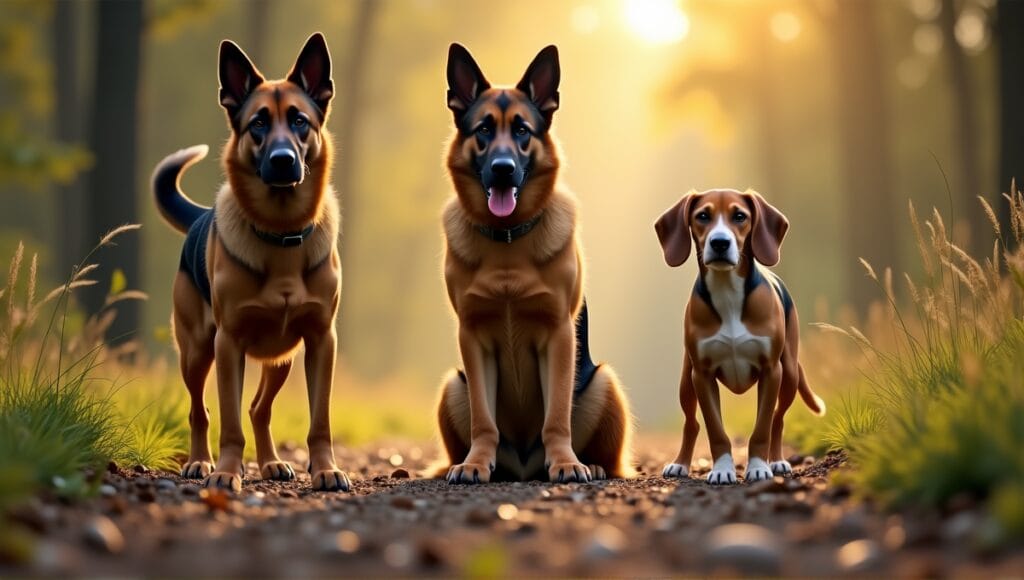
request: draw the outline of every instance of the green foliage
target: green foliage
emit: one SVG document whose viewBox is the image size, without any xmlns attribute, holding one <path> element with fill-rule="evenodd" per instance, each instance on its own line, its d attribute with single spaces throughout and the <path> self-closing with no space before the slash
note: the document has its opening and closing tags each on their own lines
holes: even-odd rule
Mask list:
<svg viewBox="0 0 1024 580">
<path fill-rule="evenodd" d="M 998 239 L 991 257 L 976 261 L 947 238 L 946 229 L 937 210 L 922 228 L 911 205 L 911 216 L 925 277 L 919 284 L 908 275 L 906 279 L 914 310 L 898 306 L 889 273 L 880 281 L 871 265 L 864 263 L 870 277 L 880 284 L 888 304 L 895 341 L 884 347 L 855 328 L 840 330 L 854 340 L 873 362 L 871 393 L 845 402 L 839 409 L 828 437 L 831 445 L 846 449 L 858 469 L 852 474 L 856 484 L 888 504 L 941 506 L 957 495 L 968 494 L 987 501 L 988 509 L 1009 533 L 1024 535 L 1024 509 L 1020 504 L 1020 481 L 1024 480 L 1024 420 L 1024 379 L 1021 374 L 1024 346 L 1024 196 L 1014 190 L 1010 196 L 1011 220 L 1006 236 L 989 205 L 981 200 Z"/>
<path fill-rule="evenodd" d="M 3 4 L 4 17 L 0 19 L 0 183 L 9 184 L 15 183 L 38 189 L 48 183 L 70 183 L 83 170 L 91 166 L 92 158 L 87 150 L 74 144 L 54 142 L 46 137 L 46 132 L 39 129 L 53 111 L 52 66 L 42 58 L 43 51 L 40 45 L 49 35 L 34 33 L 47 26 L 52 16 L 52 3 L 29 0 L 5 0 Z"/>
</svg>

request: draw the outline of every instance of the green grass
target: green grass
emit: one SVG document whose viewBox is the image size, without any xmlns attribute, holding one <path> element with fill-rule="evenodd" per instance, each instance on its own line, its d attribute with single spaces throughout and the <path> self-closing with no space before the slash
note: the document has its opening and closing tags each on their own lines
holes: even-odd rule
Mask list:
<svg viewBox="0 0 1024 580">
<path fill-rule="evenodd" d="M 950 240 L 941 216 L 936 210 L 922 228 L 913 207 L 909 208 L 924 273 L 918 280 L 905 276 L 909 301 L 898 301 L 889 271 L 880 279 L 868 263 L 863 264 L 884 295 L 891 334 L 867 336 L 856 328 L 827 327 L 845 334 L 864 351 L 870 366 L 865 371 L 865 386 L 833 410 L 826 437 L 831 447 L 846 449 L 856 469 L 849 475 L 862 491 L 890 506 L 944 506 L 954 498 L 966 495 L 986 503 L 988 511 L 1007 534 L 1024 536 L 1024 365 L 1024 197 L 1015 191 L 1011 194 L 1011 224 L 999 224 L 989 206 L 982 202 L 998 240 L 991 256 L 973 259 Z"/>
</svg>

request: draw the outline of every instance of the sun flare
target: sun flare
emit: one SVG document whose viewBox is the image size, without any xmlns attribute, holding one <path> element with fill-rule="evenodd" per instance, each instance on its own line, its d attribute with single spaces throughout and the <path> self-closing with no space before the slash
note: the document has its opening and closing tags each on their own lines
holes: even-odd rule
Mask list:
<svg viewBox="0 0 1024 580">
<path fill-rule="evenodd" d="M 656 44 L 673 44 L 681 41 L 688 35 L 690 27 L 689 19 L 676 0 L 625 0 L 625 14 L 629 26 L 634 33 L 646 41 Z"/>
</svg>

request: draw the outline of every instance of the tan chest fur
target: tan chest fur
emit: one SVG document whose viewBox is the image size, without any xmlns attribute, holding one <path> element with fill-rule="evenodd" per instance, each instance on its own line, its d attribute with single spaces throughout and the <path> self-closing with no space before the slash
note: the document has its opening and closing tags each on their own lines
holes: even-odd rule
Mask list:
<svg viewBox="0 0 1024 580">
<path fill-rule="evenodd" d="M 445 278 L 450 301 L 460 321 L 461 332 L 470 332 L 498 363 L 497 424 L 503 435 L 526 446 L 538 436 L 544 415 L 537 353 L 546 345 L 553 327 L 572 321 L 580 306 L 583 275 L 581 258 L 574 234 L 575 204 L 570 193 L 555 193 L 536 229 L 511 244 L 492 241 L 477 231 L 455 199 L 443 211 L 446 242 Z"/>
<path fill-rule="evenodd" d="M 322 334 L 332 324 L 337 310 L 341 286 L 340 262 L 336 245 L 339 218 L 337 201 L 332 192 L 325 196 L 323 210 L 310 237 L 298 246 L 285 248 L 272 246 L 256 237 L 228 191 L 222 191 L 217 200 L 216 229 L 208 246 L 208 258 L 214 318 L 219 332 L 226 332 L 235 337 L 250 355 L 260 358 L 283 358 L 291 356 L 305 336 Z"/>
</svg>

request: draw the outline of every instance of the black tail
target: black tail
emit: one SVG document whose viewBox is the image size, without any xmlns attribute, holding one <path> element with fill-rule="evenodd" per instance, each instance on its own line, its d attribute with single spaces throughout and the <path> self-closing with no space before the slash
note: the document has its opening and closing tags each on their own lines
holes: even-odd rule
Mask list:
<svg viewBox="0 0 1024 580">
<path fill-rule="evenodd" d="M 152 177 L 152 186 L 158 209 L 166 221 L 173 227 L 183 233 L 187 233 L 191 225 L 205 212 L 210 209 L 192 201 L 180 189 L 180 177 L 185 169 L 204 158 L 208 152 L 208 145 L 198 145 L 175 152 L 166 157 L 157 165 Z"/>
<path fill-rule="evenodd" d="M 576 368 L 574 389 L 576 393 L 582 392 L 591 381 L 598 368 L 591 358 L 589 346 L 589 321 L 587 305 L 585 299 L 576 321 Z"/>
</svg>

